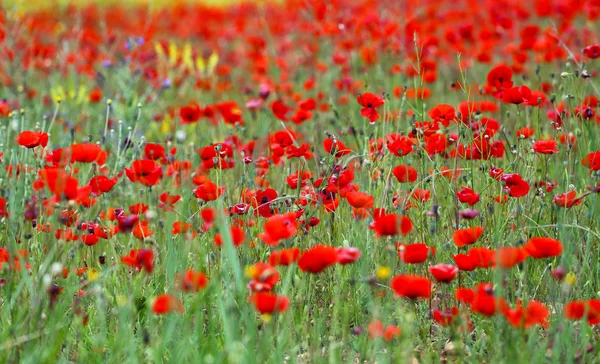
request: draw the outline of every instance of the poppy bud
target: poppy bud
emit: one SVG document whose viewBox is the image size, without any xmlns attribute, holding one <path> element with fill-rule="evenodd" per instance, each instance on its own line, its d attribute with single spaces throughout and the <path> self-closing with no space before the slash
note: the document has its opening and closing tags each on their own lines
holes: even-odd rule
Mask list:
<svg viewBox="0 0 600 364">
<path fill-rule="evenodd" d="M 557 267 L 551 271 L 551 273 L 553 276 L 555 278 L 560 281 L 562 281 L 565 277 L 565 273 L 566 273 L 563 267 Z"/>
</svg>

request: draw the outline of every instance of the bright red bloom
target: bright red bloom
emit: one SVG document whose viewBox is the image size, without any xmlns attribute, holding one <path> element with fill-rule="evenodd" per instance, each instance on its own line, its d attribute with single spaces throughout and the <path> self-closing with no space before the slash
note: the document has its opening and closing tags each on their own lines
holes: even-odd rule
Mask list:
<svg viewBox="0 0 600 364">
<path fill-rule="evenodd" d="M 280 280 L 280 275 L 278 271 L 270 264 L 259 262 L 247 268 L 246 274 L 252 279 L 249 285 L 249 289 L 254 292 L 271 291 L 274 287 Z"/>
<path fill-rule="evenodd" d="M 184 124 L 194 123 L 198 121 L 200 119 L 202 110 L 200 106 L 194 103 L 183 107 L 180 109 L 180 113 L 181 121 Z"/>
<path fill-rule="evenodd" d="M 406 245 L 397 243 L 397 247 L 398 255 L 402 262 L 408 264 L 418 264 L 423 262 L 429 257 L 430 253 L 435 255 L 435 250 L 433 247 L 429 247 L 423 243 L 406 244 Z"/>
<path fill-rule="evenodd" d="M 359 249 L 352 247 L 338 247 L 340 248 L 336 248 L 337 256 L 337 262 L 342 265 L 344 265 L 352 263 L 359 259 L 361 255 L 361 253 Z"/>
<path fill-rule="evenodd" d="M 402 183 L 409 182 L 411 183 L 416 181 L 417 177 L 417 172 L 415 168 L 405 165 L 399 165 L 392 170 L 392 172 L 398 181 L 398 182 Z"/>
<path fill-rule="evenodd" d="M 431 283 L 428 278 L 414 275 L 399 275 L 392 278 L 391 283 L 391 287 L 399 297 L 404 297 L 412 299 L 421 298 L 429 298 L 431 294 Z"/>
<path fill-rule="evenodd" d="M 205 201 L 213 201 L 218 199 L 225 191 L 225 186 L 218 186 L 212 182 L 208 181 L 208 182 L 202 184 L 197 187 L 194 191 L 194 196 L 201 199 Z"/>
<path fill-rule="evenodd" d="M 457 307 L 453 305 L 452 309 L 446 309 L 442 311 L 438 310 L 433 310 L 433 319 L 441 325 L 441 326 L 446 327 L 450 325 L 455 317 L 458 315 L 459 311 Z"/>
<path fill-rule="evenodd" d="M 389 236 L 396 235 L 400 234 L 405 235 L 411 232 L 413 228 L 413 223 L 407 216 L 390 213 L 392 214 L 387 214 L 375 216 L 373 224 L 372 222 L 372 227 L 375 232 L 377 236 Z"/>
<path fill-rule="evenodd" d="M 344 195 L 350 205 L 355 208 L 362 208 L 369 209 L 373 207 L 374 203 L 374 198 L 370 195 L 366 193 L 357 191 L 355 192 L 349 192 Z"/>
<path fill-rule="evenodd" d="M 575 191 L 568 191 L 570 192 L 555 195 L 553 199 L 553 203 L 559 207 L 570 208 L 577 205 L 582 204 L 583 200 L 577 198 L 577 192 Z"/>
<path fill-rule="evenodd" d="M 234 246 L 239 246 L 243 244 L 245 240 L 245 235 L 244 231 L 240 228 L 236 226 L 231 226 L 230 229 L 230 234 L 231 240 Z M 223 238 L 220 233 L 217 233 L 214 238 L 214 243 L 218 246 L 222 246 L 223 242 Z"/>
<path fill-rule="evenodd" d="M 473 311 L 487 316 L 492 316 L 499 310 L 502 305 L 504 301 L 500 298 L 496 298 L 494 294 L 492 285 L 487 283 L 483 283 L 478 285 L 470 305 Z"/>
<path fill-rule="evenodd" d="M 540 325 L 544 327 L 548 326 L 547 318 L 551 315 L 549 311 L 542 303 L 534 300 L 530 300 L 524 309 L 519 301 L 518 301 L 515 309 L 511 309 L 507 306 L 503 307 L 502 312 L 505 317 L 510 324 L 515 327 L 519 327 L 528 328 L 536 325 Z"/>
<path fill-rule="evenodd" d="M 527 253 L 532 257 L 538 259 L 557 256 L 561 255 L 563 250 L 563 246 L 561 242 L 557 240 L 549 238 L 543 237 L 536 237 L 531 239 L 525 244 L 524 248 Z"/>
<path fill-rule="evenodd" d="M 469 258 L 475 263 L 478 268 L 485 268 L 492 267 L 494 264 L 496 256 L 496 252 L 492 249 L 481 247 L 477 247 L 475 248 L 471 248 L 468 253 Z"/>
<path fill-rule="evenodd" d="M 336 139 L 332 138 L 328 138 L 324 140 L 323 145 L 325 152 L 333 155 L 337 158 L 344 156 L 352 152 L 351 150 L 345 146 L 342 142 Z"/>
<path fill-rule="evenodd" d="M 299 259 L 300 255 L 300 248 L 289 248 L 291 249 L 286 249 L 278 251 L 272 252 L 269 258 L 270 264 L 274 266 L 279 265 L 287 266 L 295 262 Z"/>
<path fill-rule="evenodd" d="M 531 137 L 534 134 L 535 130 L 531 128 L 527 127 L 517 130 L 516 135 L 516 136 L 523 139 L 527 139 Z"/>
<path fill-rule="evenodd" d="M 138 250 L 131 250 L 129 255 L 121 257 L 121 262 L 125 264 L 135 268 L 139 271 L 143 269 L 148 273 L 152 273 L 154 266 L 154 252 L 151 250 L 143 249 Z"/>
<path fill-rule="evenodd" d="M 268 245 L 275 246 L 282 240 L 289 239 L 297 233 L 298 224 L 296 220 L 297 218 L 296 214 L 292 212 L 284 214 L 276 215 L 269 218 L 265 223 L 263 227 L 263 232 L 258 235 L 260 239 Z"/>
<path fill-rule="evenodd" d="M 502 101 L 506 103 L 515 104 L 519 104 L 527 102 L 531 99 L 531 90 L 526 86 L 520 86 L 516 87 L 512 87 L 504 90 L 502 97 Z"/>
<path fill-rule="evenodd" d="M 283 312 L 287 310 L 289 306 L 289 300 L 286 296 L 263 292 L 252 294 L 249 300 L 253 303 L 257 310 L 262 314 L 271 314 L 276 313 Z"/>
<path fill-rule="evenodd" d="M 467 187 L 463 186 L 461 190 L 457 192 L 456 191 L 459 201 L 463 203 L 467 203 L 470 207 L 477 203 L 480 199 L 480 195 L 476 193 L 471 189 Z"/>
<path fill-rule="evenodd" d="M 101 175 L 92 178 L 88 184 L 91 189 L 91 193 L 97 196 L 99 196 L 104 193 L 109 192 L 116 184 L 119 178 L 115 177 L 111 179 L 105 176 Z"/>
<path fill-rule="evenodd" d="M 384 104 L 384 100 L 383 98 L 372 93 L 367 92 L 367 93 L 360 94 L 356 97 L 358 102 L 362 107 L 360 112 L 363 117 L 368 118 L 371 123 L 373 123 L 379 119 L 379 115 L 376 108 Z"/>
<path fill-rule="evenodd" d="M 188 268 L 182 276 L 178 276 L 176 280 L 178 281 L 178 287 L 183 291 L 188 293 L 192 293 L 197 292 L 205 288 L 208 284 L 208 280 L 205 274 L 201 272 L 197 272 Z"/>
<path fill-rule="evenodd" d="M 153 160 L 137 160 L 131 163 L 131 168 L 125 168 L 125 173 L 129 179 L 133 182 L 138 182 L 146 186 L 151 186 L 155 185 L 159 182 L 162 177 L 163 173 L 162 167 Z"/>
<path fill-rule="evenodd" d="M 283 121 L 288 121 L 288 119 L 287 115 L 291 109 L 280 100 L 277 100 L 271 103 L 271 109 L 274 115 L 279 119 Z"/>
<path fill-rule="evenodd" d="M 31 131 L 23 131 L 14 139 L 19 145 L 30 149 L 34 148 L 38 146 L 46 147 L 48 142 L 48 134 L 40 131 L 35 132 Z"/>
<path fill-rule="evenodd" d="M 180 313 L 184 311 L 183 305 L 181 301 L 177 298 L 169 294 L 164 294 L 156 297 L 152 306 L 152 312 L 157 315 L 161 315 L 173 312 L 178 312 Z"/>
<path fill-rule="evenodd" d="M 519 174 L 504 174 L 501 178 L 505 185 L 504 189 L 508 191 L 509 195 L 516 198 L 525 196 L 529 191 L 530 187 L 528 183 L 522 179 Z"/>
<path fill-rule="evenodd" d="M 455 266 L 446 264 L 437 264 L 429 267 L 429 271 L 432 275 L 436 281 L 440 282 L 447 283 L 451 282 L 455 277 L 459 269 Z"/>
<path fill-rule="evenodd" d="M 488 73 L 487 78 L 487 83 L 488 87 L 493 88 L 497 93 L 501 93 L 504 90 L 510 88 L 513 84 L 512 77 L 512 73 L 511 69 L 503 65 L 501 65 L 494 68 Z"/>
<path fill-rule="evenodd" d="M 440 122 L 443 126 L 448 127 L 452 121 L 456 120 L 455 109 L 451 105 L 443 104 L 439 104 L 429 111 L 428 115 L 436 122 Z"/>
<path fill-rule="evenodd" d="M 314 274 L 322 271 L 328 267 L 338 263 L 338 253 L 336 249 L 332 247 L 321 245 L 317 245 L 303 253 L 298 262 L 298 266 L 302 271 L 312 273 Z"/>
<path fill-rule="evenodd" d="M 582 165 L 588 168 L 592 171 L 595 171 L 600 170 L 600 151 L 595 151 L 585 156 L 581 162 Z"/>
<path fill-rule="evenodd" d="M 401 330 L 397 326 L 393 325 L 388 325 L 386 328 L 381 321 L 376 321 L 369 323 L 368 328 L 369 335 L 372 339 L 382 337 L 387 341 L 391 341 L 395 337 L 400 336 Z"/>
<path fill-rule="evenodd" d="M 479 226 L 474 227 L 470 228 L 456 230 L 453 235 L 453 239 L 458 248 L 466 245 L 470 245 L 476 242 L 479 238 L 483 232 L 483 227 Z"/>
<path fill-rule="evenodd" d="M 458 254 L 453 256 L 453 259 L 458 268 L 462 271 L 472 271 L 476 269 L 477 267 L 477 263 L 472 257 L 467 254 Z"/>
<path fill-rule="evenodd" d="M 516 265 L 524 261 L 528 256 L 527 251 L 521 247 L 503 247 L 498 249 L 497 254 L 496 260 L 496 264 L 505 269 L 514 267 Z"/>
<path fill-rule="evenodd" d="M 600 45 L 595 44 L 587 46 L 583 49 L 583 53 L 586 57 L 591 59 L 595 59 L 600 57 Z"/>
<path fill-rule="evenodd" d="M 386 146 L 391 153 L 397 156 L 404 156 L 409 154 L 413 151 L 413 147 L 414 143 L 409 137 L 394 133 L 392 133 L 387 136 L 386 141 Z"/>
<path fill-rule="evenodd" d="M 557 143 L 555 140 L 551 139 L 549 140 L 540 140 L 535 142 L 532 147 L 535 152 L 542 154 L 552 154 L 557 153 L 559 152 L 557 148 Z"/>
</svg>

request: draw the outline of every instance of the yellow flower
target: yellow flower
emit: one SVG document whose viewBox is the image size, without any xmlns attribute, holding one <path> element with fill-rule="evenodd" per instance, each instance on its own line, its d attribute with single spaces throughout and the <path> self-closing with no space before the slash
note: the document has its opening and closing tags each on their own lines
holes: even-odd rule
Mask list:
<svg viewBox="0 0 600 364">
<path fill-rule="evenodd" d="M 257 269 L 255 265 L 251 265 L 246 267 L 245 272 L 246 276 L 250 278 L 255 276 L 257 273 Z"/>
<path fill-rule="evenodd" d="M 88 281 L 93 282 L 99 279 L 100 275 L 100 273 L 97 269 L 91 268 L 93 269 L 90 269 L 86 272 Z"/>
<path fill-rule="evenodd" d="M 272 315 L 270 314 L 262 314 L 261 316 L 262 320 L 266 323 L 269 323 L 272 319 Z"/>
<path fill-rule="evenodd" d="M 376 277 L 381 280 L 383 280 L 389 278 L 391 275 L 391 268 L 390 268 L 386 266 L 382 266 L 376 269 Z"/>
<path fill-rule="evenodd" d="M 572 272 L 570 272 L 566 275 L 565 280 L 565 281 L 568 285 L 573 286 L 576 284 L 576 275 Z"/>
</svg>

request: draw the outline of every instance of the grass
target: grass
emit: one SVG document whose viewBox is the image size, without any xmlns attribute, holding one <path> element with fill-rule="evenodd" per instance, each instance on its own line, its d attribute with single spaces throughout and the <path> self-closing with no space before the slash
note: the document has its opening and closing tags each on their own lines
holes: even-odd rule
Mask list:
<svg viewBox="0 0 600 364">
<path fill-rule="evenodd" d="M 318 7 L 293 1 L 285 5 L 248 6 L 244 13 L 193 6 L 185 13 L 173 8 L 148 13 L 146 7 L 134 4 L 124 11 L 115 3 L 95 13 L 87 8 L 28 13 L 5 3 L 2 46 L 15 54 L 0 61 L 0 76 L 6 79 L 2 104 L 0 195 L 6 199 L 6 215 L 2 217 L 0 244 L 9 254 L 0 273 L 0 357 L 7 362 L 201 362 L 205 363 L 358 362 L 596 362 L 597 326 L 564 317 L 566 303 L 599 297 L 598 196 L 587 187 L 598 186 L 598 175 L 580 162 L 599 145 L 598 121 L 576 111 L 585 103 L 598 112 L 590 95 L 598 96 L 594 82 L 597 62 L 581 56 L 583 14 L 572 23 L 576 33 L 563 35 L 562 55 L 548 62 L 535 61 L 546 49 L 526 48 L 529 59 L 519 64 L 499 51 L 507 44 L 519 44 L 519 30 L 532 23 L 551 31 L 564 18 L 555 13 L 548 19 L 519 20 L 489 48 L 493 62 L 480 62 L 474 48 L 488 45 L 480 40 L 466 41 L 461 52 L 449 45 L 422 12 L 435 4 L 411 4 L 331 5 L 320 21 Z M 302 193 L 336 184 L 328 180 L 340 165 L 354 171 L 353 184 L 373 197 L 374 207 L 410 217 L 414 226 L 408 235 L 378 236 L 369 226 L 376 213 L 360 220 L 342 193 L 335 213 L 327 210 L 317 193 L 308 199 L 301 219 L 318 218 L 321 223 L 311 228 L 299 223 L 297 233 L 274 248 L 259 238 L 268 219 L 257 214 L 259 201 L 245 215 L 231 215 L 221 212 L 243 201 L 244 190 L 274 189 L 278 196 L 269 206 L 280 214 L 299 210 Z M 274 267 L 282 277 L 272 290 L 290 299 L 287 311 L 262 315 L 249 300 L 249 266 L 268 261 L 272 252 L 295 247 L 304 252 L 316 245 L 358 248 L 362 256 L 350 264 L 335 264 L 314 275 L 302 270 L 298 264 Z M 469 122 L 481 122 L 483 117 L 496 119 L 501 127 L 491 139 L 504 143 L 503 157 L 475 160 L 452 155 L 450 151 L 473 141 L 478 130 L 455 121 L 438 132 L 449 142 L 443 153 L 427 153 L 428 136 L 416 129 L 437 104 L 450 104 L 458 111 L 461 102 L 488 100 L 499 109 L 472 114 Z M 460 272 L 450 284 L 437 283 L 427 269 L 438 263 L 455 264 L 452 256 L 475 247 L 523 247 L 532 237 L 546 237 L 562 241 L 562 254 L 543 259 L 529 258 L 511 268 L 492 267 Z M 109 154 L 105 163 L 66 163 L 63 169 L 83 186 L 98 174 L 119 178 L 115 188 L 98 197 L 70 198 L 35 183 L 53 151 L 78 143 L 96 144 Z M 518 302 L 540 301 L 548 310 L 547 325 L 514 328 L 500 310 L 489 318 L 454 298 L 458 287 L 472 288 L 485 281 L 493 284 L 495 297 L 503 297 L 511 308 Z M 125 209 L 139 202 L 149 207 L 140 217 L 154 233 L 141 239 L 124 230 L 91 246 L 55 235 L 58 228 L 84 236 L 80 223 L 93 222 L 110 229 L 121 224 L 108 218 L 109 208 Z M 514 66 L 513 84 L 541 91 L 545 100 L 540 106 L 512 105 L 483 92 L 489 70 L 502 62 Z M 164 175 L 153 187 L 130 181 L 124 170 L 144 158 L 144 147 L 150 142 L 177 149 L 172 159 L 160 165 Z M 429 277 L 433 292 L 430 299 L 397 298 L 390 279 L 402 273 Z M 270 136 L 279 131 L 297 132 L 296 144 L 308 143 L 315 158 L 278 158 Z M 520 175 L 531 186 L 528 194 L 499 203 L 493 199 L 503 193 L 503 183 L 490 176 L 492 166 Z M 310 98 L 317 102 L 311 118 L 300 125 L 278 119 L 270 107 L 279 98 L 295 112 L 301 100 Z M 226 142 L 233 145 L 232 169 L 204 168 L 198 149 Z M 420 20 L 424 33 L 391 37 L 364 30 L 351 21 L 405 26 L 410 14 Z M 385 147 L 375 156 L 369 146 L 392 133 L 413 136 L 412 153 L 398 158 Z M 237 103 L 195 123 L 183 124 L 179 109 L 193 103 L 214 107 L 230 99 Z M 425 243 L 437 251 L 420 264 L 404 264 L 399 258 L 397 244 Z M 370 125 L 355 97 L 367 91 L 383 97 L 379 120 Z M 154 251 L 154 271 L 138 270 L 121 262 L 133 248 Z M 178 276 L 188 269 L 206 273 L 209 284 L 194 294 L 181 291 Z M 216 200 L 204 201 L 194 196 L 200 174 L 227 190 Z M 480 194 L 475 220 L 461 219 L 459 212 L 470 207 L 455 196 L 464 185 Z M 29 149 L 17 144 L 15 137 L 25 130 L 48 132 L 48 146 Z M 452 236 L 457 229 L 483 226 L 483 235 L 471 246 L 457 248 Z M 447 328 L 432 320 L 432 310 L 457 306 L 462 314 Z M 558 143 L 557 154 L 534 153 L 533 141 L 576 137 L 576 143 Z M 154 313 L 156 298 L 164 294 L 173 295 L 184 307 L 162 315 Z M 307 190 L 289 187 L 285 178 L 298 170 L 313 173 Z M 323 147 L 323 141 L 334 135 L 352 151 L 338 159 Z M 414 182 L 399 183 L 392 170 L 400 164 L 414 166 L 418 175 Z M 553 202 L 556 195 L 570 191 L 582 197 L 580 204 L 566 209 Z M 387 340 L 368 332 L 376 320 L 401 331 Z M 270 84 L 271 93 L 265 104 L 252 111 L 245 103 L 259 97 L 259 83 Z M 452 16 L 447 3 L 435 10 L 449 17 L 438 29 L 454 29 L 464 17 Z M 160 207 L 163 192 L 182 196 L 170 212 Z M 562 128 L 552 128 L 547 112 L 565 109 Z M 214 226 L 205 230 L 201 210 L 212 207 L 216 213 Z M 244 243 L 234 247 L 230 227 L 236 225 L 245 232 Z M 424 42 L 434 34 L 446 48 L 434 52 Z M 412 97 L 405 89 L 427 87 L 432 96 Z M 433 61 L 437 78 L 431 81 L 420 66 Z M 173 234 L 175 221 L 192 224 L 188 233 Z M 410 197 L 418 189 L 429 190 L 431 198 L 424 202 Z M 536 130 L 532 138 L 517 137 L 517 130 L 527 126 Z M 175 173 L 173 161 L 189 161 L 192 168 Z M 339 35 L 332 26 L 345 23 L 352 36 Z M 63 211 L 76 212 L 75 222 L 67 227 Z M 233 124 L 222 121 L 239 112 L 244 122 Z M 337 52 L 348 57 L 341 67 L 331 60 Z M 458 1 L 459 8 L 471 15 L 480 11 Z M 365 44 L 371 47 L 378 61 L 365 57 Z M 566 277 L 556 280 L 551 271 L 562 268 Z M 99 101 L 88 97 L 94 89 L 102 92 Z M 213 242 L 216 233 L 223 234 L 222 247 Z M 409 12 L 402 20 L 392 16 L 401 10 Z M 196 15 L 213 14 L 200 24 Z M 461 173 L 454 179 L 442 167 Z M 252 153 L 244 146 L 253 140 L 256 144 Z M 35 209 L 35 222 L 25 216 Z M 14 257 L 19 256 L 20 269 L 15 268 Z M 465 330 L 464 316 L 473 324 Z M 594 77 L 581 78 L 584 69 Z"/>
</svg>

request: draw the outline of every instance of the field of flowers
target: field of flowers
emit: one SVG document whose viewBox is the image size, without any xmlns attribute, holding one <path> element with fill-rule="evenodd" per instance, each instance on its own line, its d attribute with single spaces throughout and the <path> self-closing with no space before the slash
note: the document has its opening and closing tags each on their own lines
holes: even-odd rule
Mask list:
<svg viewBox="0 0 600 364">
<path fill-rule="evenodd" d="M 5 3 L 0 10 L 0 362 L 63 362 L 324 363 L 438 363 L 584 363 L 600 361 L 600 201 L 600 85 L 600 0 L 455 0 L 451 1 L 291 0 L 275 3 L 150 5 L 136 2 L 67 5 L 63 2 L 23 8 L 23 2 Z"/>
</svg>

